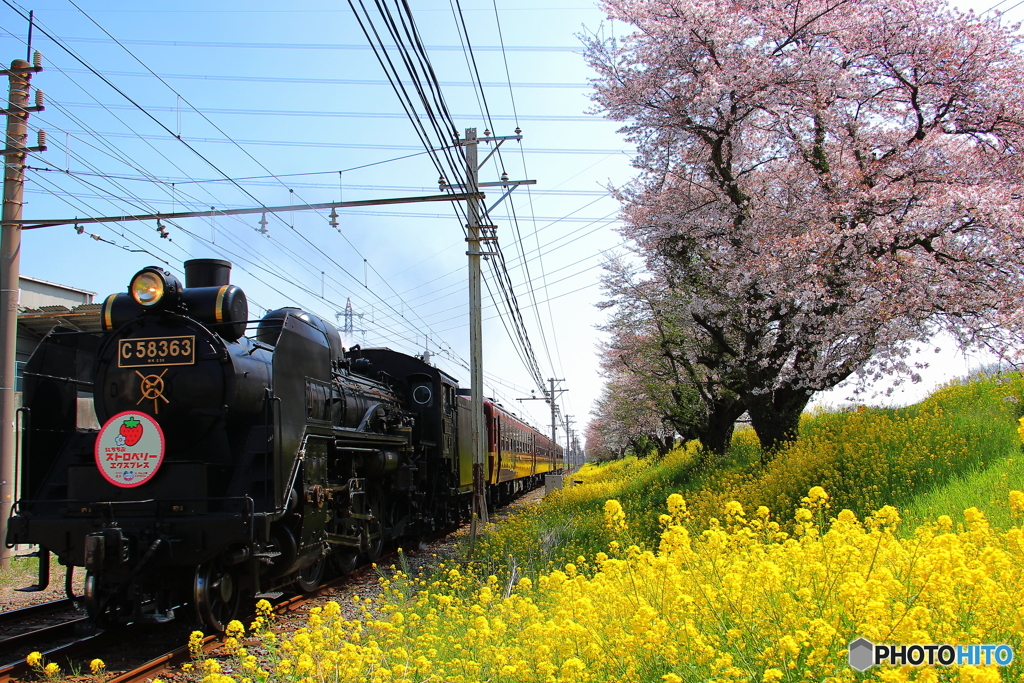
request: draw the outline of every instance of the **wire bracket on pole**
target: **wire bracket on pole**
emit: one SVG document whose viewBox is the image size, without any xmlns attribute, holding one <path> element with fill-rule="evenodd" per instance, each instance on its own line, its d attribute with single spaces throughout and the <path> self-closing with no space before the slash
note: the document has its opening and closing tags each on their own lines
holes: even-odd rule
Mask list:
<svg viewBox="0 0 1024 683">
<path fill-rule="evenodd" d="M 37 130 L 37 146 L 33 147 L 10 147 L 0 151 L 0 156 L 22 155 L 31 152 L 43 152 L 47 151 L 46 140 L 46 130 Z"/>
<path fill-rule="evenodd" d="M 460 201 L 470 199 L 482 199 L 484 195 L 480 192 L 406 197 L 299 205 L 295 204 L 284 206 L 264 206 L 253 208 L 184 212 L 99 217 L 95 218 L 78 219 L 78 223 L 103 223 L 124 222 L 161 219 L 168 220 L 197 217 L 224 216 L 292 212 L 312 210 L 316 211 L 334 208 L 342 208 L 402 204 Z M 18 220 L 23 229 L 31 229 L 73 224 L 75 219 L 63 219 Z"/>
</svg>

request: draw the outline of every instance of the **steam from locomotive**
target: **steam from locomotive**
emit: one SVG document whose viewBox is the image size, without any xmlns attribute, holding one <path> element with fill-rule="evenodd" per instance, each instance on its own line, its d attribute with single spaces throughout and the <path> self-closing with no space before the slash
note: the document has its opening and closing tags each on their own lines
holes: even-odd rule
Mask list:
<svg viewBox="0 0 1024 683">
<path fill-rule="evenodd" d="M 245 600 L 289 590 L 309 591 L 321 582 L 325 571 L 349 572 L 363 559 L 376 559 L 386 544 L 403 536 L 419 537 L 469 517 L 472 479 L 468 401 L 456 380 L 423 360 L 384 348 L 345 350 L 335 326 L 299 308 L 281 308 L 250 322 L 245 292 L 229 283 L 230 263 L 210 258 L 185 262 L 185 287 L 172 273 L 152 265 L 134 275 L 126 293 L 111 294 L 102 305 L 102 333 L 55 329 L 41 342 L 25 368 L 20 497 L 9 525 L 7 544 L 40 544 L 40 586 L 48 580 L 50 552 L 69 570 L 78 566 L 86 571 L 84 603 L 97 624 L 170 620 L 186 609 L 210 628 L 222 630 Z M 491 504 L 501 504 L 563 467 L 560 447 L 489 400 L 484 402 L 488 449 L 487 491 Z M 79 412 L 92 405 L 101 429 L 80 428 Z"/>
</svg>

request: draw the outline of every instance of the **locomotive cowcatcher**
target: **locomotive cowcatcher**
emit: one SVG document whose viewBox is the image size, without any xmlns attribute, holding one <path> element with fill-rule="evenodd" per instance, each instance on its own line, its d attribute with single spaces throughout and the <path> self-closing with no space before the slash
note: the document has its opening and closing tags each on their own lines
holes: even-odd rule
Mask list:
<svg viewBox="0 0 1024 683">
<path fill-rule="evenodd" d="M 101 307 L 102 333 L 56 328 L 42 340 L 24 369 L 20 496 L 8 525 L 7 544 L 39 544 L 39 590 L 48 583 L 50 553 L 68 568 L 68 587 L 74 567 L 85 568 L 84 604 L 97 625 L 170 620 L 186 609 L 210 629 L 222 630 L 246 599 L 314 589 L 327 571 L 348 573 L 363 559 L 377 559 L 385 544 L 406 535 L 415 539 L 469 517 L 472 479 L 468 400 L 455 379 L 421 359 L 386 349 L 344 349 L 336 327 L 299 308 L 282 308 L 249 322 L 246 295 L 229 281 L 230 262 L 198 258 L 185 263 L 186 286 L 162 267 L 149 266 L 133 276 L 127 293 L 111 294 Z M 539 484 L 544 473 L 561 468 L 561 448 L 490 401 L 485 401 L 488 435 L 487 496 L 496 505 Z M 81 426 L 91 421 L 92 410 L 101 429 Z"/>
</svg>

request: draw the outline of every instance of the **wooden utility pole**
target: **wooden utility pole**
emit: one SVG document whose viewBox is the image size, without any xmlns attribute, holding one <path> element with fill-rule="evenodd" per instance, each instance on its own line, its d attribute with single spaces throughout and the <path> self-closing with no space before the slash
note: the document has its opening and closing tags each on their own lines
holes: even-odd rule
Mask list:
<svg viewBox="0 0 1024 683">
<path fill-rule="evenodd" d="M 35 107 L 29 105 L 29 90 L 31 75 L 42 70 L 40 54 L 36 51 L 32 66 L 26 60 L 15 59 L 8 70 L 3 71 L 9 78 L 9 105 L 3 113 L 7 115 L 6 144 L 2 152 L 5 162 L 2 217 L 0 224 L 0 361 L 0 569 L 10 569 L 11 552 L 6 546 L 7 524 L 16 494 L 16 407 L 15 403 L 17 324 L 19 300 L 20 253 L 25 159 L 28 152 L 45 151 L 45 134 L 40 130 L 38 147 L 26 147 L 28 111 L 42 111 L 42 94 L 37 90 Z"/>
</svg>

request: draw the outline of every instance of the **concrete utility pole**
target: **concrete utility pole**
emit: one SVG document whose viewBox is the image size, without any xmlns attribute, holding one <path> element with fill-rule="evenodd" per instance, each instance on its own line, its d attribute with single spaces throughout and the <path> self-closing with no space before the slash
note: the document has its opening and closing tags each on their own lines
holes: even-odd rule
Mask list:
<svg viewBox="0 0 1024 683">
<path fill-rule="evenodd" d="M 565 415 L 566 441 L 565 458 L 567 467 L 574 464 L 573 451 L 572 443 L 573 444 L 574 429 L 573 431 L 572 426 L 574 422 L 573 416 Z"/>
<path fill-rule="evenodd" d="M 566 381 L 563 379 L 548 378 L 550 388 L 547 393 L 551 408 L 551 420 L 552 427 L 551 438 L 553 443 L 557 444 L 556 436 L 557 424 L 557 405 L 555 400 L 558 395 L 567 391 L 567 389 L 560 388 L 556 390 L 555 383 Z"/>
<path fill-rule="evenodd" d="M 478 199 L 467 200 L 468 262 L 470 320 L 471 410 L 471 439 L 473 458 L 473 512 L 484 525 L 488 523 L 488 515 L 485 494 L 485 473 L 486 469 L 485 430 L 483 407 L 482 326 L 481 263 L 481 243 L 482 239 L 481 208 Z M 478 192 L 478 144 L 476 128 L 466 128 L 464 144 L 466 149 L 466 191 L 474 194 Z"/>
<path fill-rule="evenodd" d="M 496 226 L 482 223 L 482 219 L 520 185 L 537 184 L 534 180 L 509 180 L 505 174 L 499 182 L 479 182 L 479 171 L 482 165 L 493 156 L 506 140 L 521 140 L 520 129 L 512 136 L 491 136 L 489 130 L 485 130 L 485 138 L 478 138 L 476 128 L 467 128 L 460 144 L 465 147 L 466 161 L 466 184 L 462 188 L 467 194 L 467 228 L 470 323 L 470 351 L 471 417 L 473 465 L 473 512 L 481 523 L 487 524 L 488 516 L 485 493 L 487 456 L 485 439 L 486 427 L 483 410 L 482 311 L 481 257 L 497 255 L 493 250 L 481 250 L 481 243 L 493 244 L 497 241 Z M 502 187 L 506 191 L 491 207 L 484 209 L 480 201 L 482 187 Z M 478 146 L 481 141 L 497 143 L 481 164 L 478 160 Z M 459 186 L 449 186 L 443 176 L 438 180 L 441 188 L 455 189 Z M 475 535 L 475 525 L 471 533 Z"/>
<path fill-rule="evenodd" d="M 38 147 L 26 147 L 28 111 L 42 111 L 42 93 L 36 90 L 36 107 L 29 106 L 29 90 L 31 74 L 42 70 L 40 53 L 36 52 L 33 66 L 24 60 L 13 60 L 10 69 L 0 72 L 9 76 L 9 106 L 3 113 L 7 116 L 6 141 L 2 154 L 5 160 L 2 218 L 0 240 L 0 462 L 0 569 L 10 569 L 12 552 L 5 545 L 8 521 L 15 498 L 16 446 L 15 420 L 16 416 L 15 393 L 16 367 L 17 320 L 19 300 L 20 251 L 25 159 L 28 152 L 45 151 L 45 134 L 40 130 Z"/>
<path fill-rule="evenodd" d="M 533 400 L 544 400 L 549 403 L 551 410 L 551 439 L 553 443 L 557 445 L 556 435 L 557 425 L 557 408 L 556 399 L 558 395 L 567 391 L 569 389 L 555 387 L 556 382 L 560 383 L 565 381 L 564 379 L 548 378 L 550 388 L 544 391 L 544 395 L 540 397 L 533 396 L 529 397 L 517 398 L 518 401 Z"/>
</svg>

